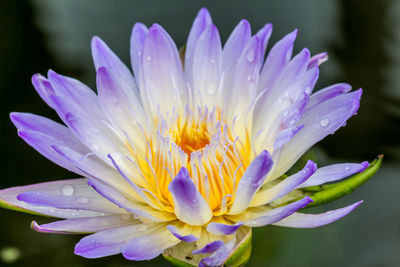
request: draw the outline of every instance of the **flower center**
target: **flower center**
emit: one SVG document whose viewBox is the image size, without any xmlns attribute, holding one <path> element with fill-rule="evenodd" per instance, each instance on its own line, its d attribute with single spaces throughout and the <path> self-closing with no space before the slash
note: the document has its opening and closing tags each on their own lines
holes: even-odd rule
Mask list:
<svg viewBox="0 0 400 267">
<path fill-rule="evenodd" d="M 191 153 L 195 151 L 201 150 L 210 143 L 210 134 L 208 131 L 206 122 L 193 122 L 191 123 L 186 123 L 182 126 L 178 126 L 177 128 L 173 129 L 173 139 L 174 143 L 178 145 L 190 158 Z"/>
</svg>

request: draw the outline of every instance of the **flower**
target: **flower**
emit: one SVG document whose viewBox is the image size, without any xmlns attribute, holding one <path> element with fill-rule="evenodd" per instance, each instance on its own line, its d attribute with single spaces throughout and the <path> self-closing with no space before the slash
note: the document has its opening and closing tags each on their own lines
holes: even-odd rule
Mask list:
<svg viewBox="0 0 400 267">
<path fill-rule="evenodd" d="M 285 227 L 308 228 L 321 226 L 335 221 L 351 212 L 361 201 L 346 207 L 320 214 L 305 214 L 297 211 L 307 206 L 313 200 L 300 189 L 338 180 L 362 171 L 368 166 L 368 162 L 335 164 L 317 169 L 315 162 L 308 161 L 301 171 L 286 177 L 285 173 L 313 145 L 342 126 L 357 111 L 362 90 L 351 92 L 349 84 L 335 84 L 312 94 L 319 72 L 319 65 L 328 59 L 326 52 L 310 57 L 310 50 L 304 49 L 292 58 L 293 45 L 297 31 L 291 32 L 273 46 L 264 61 L 265 50 L 272 31 L 272 24 L 267 24 L 253 36 L 248 21 L 242 20 L 236 27 L 223 47 L 216 27 L 206 9 L 201 9 L 192 26 L 182 60 L 172 39 L 160 25 L 155 24 L 149 28 L 140 23 L 134 25 L 131 37 L 131 62 L 134 75 L 100 38 L 94 37 L 92 41 L 92 54 L 97 73 L 97 94 L 80 82 L 49 70 L 47 78 L 39 74 L 33 76 L 32 81 L 36 90 L 46 103 L 55 110 L 66 126 L 37 115 L 25 113 L 11 113 L 11 119 L 17 128 L 19 136 L 43 155 L 55 163 L 83 177 L 78 179 L 56 181 L 1 190 L 0 198 L 4 205 L 65 220 L 40 225 L 33 221 L 32 227 L 39 232 L 54 233 L 89 233 L 75 246 L 75 253 L 89 259 L 122 253 L 128 260 L 149 260 L 163 253 L 191 264 L 214 266 L 222 265 L 232 253 L 251 233 L 251 228 L 272 224 Z"/>
</svg>

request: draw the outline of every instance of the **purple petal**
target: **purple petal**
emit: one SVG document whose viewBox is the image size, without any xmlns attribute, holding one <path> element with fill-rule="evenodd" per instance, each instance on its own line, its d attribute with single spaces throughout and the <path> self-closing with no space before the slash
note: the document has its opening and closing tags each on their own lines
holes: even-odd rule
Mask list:
<svg viewBox="0 0 400 267">
<path fill-rule="evenodd" d="M 168 34 L 160 25 L 154 24 L 149 30 L 144 43 L 143 52 L 143 60 L 142 58 L 144 79 L 146 86 L 147 100 L 150 104 L 154 116 L 157 116 L 158 105 L 162 114 L 167 111 L 171 111 L 176 104 L 181 104 L 182 108 L 186 103 L 189 103 L 187 87 L 182 67 L 177 48 L 170 36 Z"/>
<path fill-rule="evenodd" d="M 66 185 L 61 188 L 55 188 L 51 191 L 48 190 L 44 191 L 39 190 L 35 191 L 27 191 L 22 193 L 17 196 L 17 199 L 32 205 L 44 206 L 62 209 L 72 209 L 79 210 L 77 209 L 96 211 L 107 213 L 127 213 L 108 201 L 91 188 L 86 184 L 73 185 Z"/>
<path fill-rule="evenodd" d="M 224 79 L 224 83 L 225 93 L 229 95 L 229 89 L 231 88 L 234 76 L 234 71 L 238 61 L 251 37 L 251 28 L 249 22 L 245 20 L 241 20 L 239 24 L 235 28 L 229 37 L 224 46 L 223 51 L 223 61 Z"/>
<path fill-rule="evenodd" d="M 240 121 L 245 115 L 242 108 L 248 108 L 256 96 L 257 84 L 259 76 L 259 71 L 261 66 L 260 61 L 262 50 L 262 44 L 256 35 L 250 39 L 238 61 L 236 62 L 233 74 L 233 83 L 230 89 L 224 92 L 228 95 L 225 99 L 227 102 L 227 114 L 233 117 L 227 119 L 230 120 L 236 115 Z"/>
<path fill-rule="evenodd" d="M 287 171 L 297 160 L 297 159 L 313 145 L 329 134 L 333 134 L 337 130 L 344 125 L 347 120 L 358 110 L 362 89 L 348 94 L 338 96 L 332 99 L 325 101 L 314 108 L 305 112 L 302 117 L 298 122 L 298 125 L 304 125 L 304 128 L 288 143 L 282 148 L 282 153 L 274 171 L 274 177 L 278 177 Z"/>
<path fill-rule="evenodd" d="M 232 225 L 225 224 L 221 223 L 210 223 L 207 227 L 207 231 L 214 234 L 219 235 L 231 235 L 236 233 L 236 232 L 243 223 L 239 222 L 239 223 Z"/>
<path fill-rule="evenodd" d="M 49 69 L 48 75 L 48 79 L 54 91 L 56 96 L 64 98 L 67 102 L 71 102 L 77 106 L 86 113 L 88 117 L 95 118 L 102 117 L 102 113 L 99 101 L 96 94 L 88 87 L 86 85 L 75 79 L 60 75 Z"/>
<path fill-rule="evenodd" d="M 131 64 L 137 83 L 138 81 L 139 87 L 142 87 L 143 79 L 141 71 L 143 49 L 145 38 L 148 32 L 148 29 L 144 24 L 140 23 L 136 23 L 133 27 L 130 39 L 130 54 Z"/>
<path fill-rule="evenodd" d="M 272 32 L 273 27 L 271 23 L 268 23 L 256 33 L 256 35 L 260 41 L 262 45 L 261 51 L 260 62 L 261 60 L 260 65 L 262 66 L 264 59 L 266 48 Z"/>
<path fill-rule="evenodd" d="M 122 248 L 122 253 L 125 258 L 129 260 L 134 260 L 138 261 L 145 260 L 149 260 L 154 258 L 161 254 L 163 251 L 179 243 L 181 241 L 163 227 L 155 232 L 148 235 L 141 236 L 137 237 L 130 241 L 127 245 Z"/>
<path fill-rule="evenodd" d="M 194 63 L 193 53 L 194 55 L 195 48 L 200 37 L 207 27 L 212 24 L 212 20 L 210 14 L 206 8 L 202 8 L 198 13 L 194 21 L 190 31 L 186 45 L 185 56 L 185 72 L 188 80 L 191 84 L 194 77 L 193 67 Z"/>
<path fill-rule="evenodd" d="M 133 219 L 133 215 L 127 214 L 120 214 L 116 215 L 111 215 L 98 217 L 84 218 L 74 218 L 66 220 L 58 221 L 46 224 L 39 225 L 34 220 L 31 225 L 31 226 L 35 231 L 45 233 L 58 233 L 65 234 L 74 233 L 72 234 L 81 233 L 91 233 L 98 232 L 114 228 L 130 225 L 137 223 L 137 220 Z"/>
<path fill-rule="evenodd" d="M 268 151 L 264 150 L 253 160 L 245 171 L 239 182 L 235 196 L 234 201 L 230 210 L 228 214 L 233 215 L 238 214 L 245 210 L 249 205 L 253 198 L 253 197 L 260 187 L 265 179 L 267 174 L 271 169 L 273 164 L 271 156 Z"/>
<path fill-rule="evenodd" d="M 120 141 L 117 137 L 104 122 L 101 118 L 92 119 L 87 113 L 78 106 L 62 96 L 57 96 L 53 95 L 52 98 L 55 108 L 60 117 L 64 122 L 85 145 L 92 151 L 97 154 L 102 155 L 115 151 Z"/>
<path fill-rule="evenodd" d="M 259 86 L 259 92 L 260 92 L 267 88 L 268 89 L 273 88 L 274 82 L 288 62 L 290 61 L 292 54 L 293 47 L 294 41 L 297 35 L 297 30 L 294 30 L 293 32 L 287 35 L 274 45 L 268 55 L 265 63 L 260 75 Z"/>
<path fill-rule="evenodd" d="M 192 89 L 195 100 L 200 101 L 195 104 L 206 105 L 212 107 L 217 104 L 222 68 L 222 49 L 221 42 L 217 28 L 213 25 L 209 25 L 200 36 L 193 52 L 193 60 L 189 63 L 193 64 L 191 68 L 192 72 Z"/>
<path fill-rule="evenodd" d="M 80 240 L 75 247 L 75 254 L 82 256 L 86 258 L 97 258 L 121 253 L 121 249 L 126 245 L 126 243 L 139 236 L 145 235 L 150 233 L 155 230 L 159 229 L 161 226 L 158 224 L 145 224 L 139 223 L 137 224 L 131 225 L 112 229 L 99 232 L 85 237 Z"/>
<path fill-rule="evenodd" d="M 308 205 L 313 200 L 309 197 L 307 196 L 302 199 L 287 205 L 262 212 L 259 213 L 258 217 L 243 222 L 245 226 L 254 227 L 258 227 L 267 225 L 275 223 L 287 217 L 292 214 L 296 211 Z"/>
<path fill-rule="evenodd" d="M 293 138 L 304 126 L 305 125 L 299 125 L 301 126 L 297 126 L 289 128 L 288 128 L 280 132 L 279 133 L 276 137 L 274 145 L 274 151 L 280 150 L 279 149 Z"/>
<path fill-rule="evenodd" d="M 64 218 L 93 217 L 102 216 L 102 212 L 86 210 L 66 209 L 62 209 L 46 206 L 40 206 L 29 204 L 23 201 L 18 200 L 17 196 L 26 192 L 37 191 L 61 195 L 62 194 L 72 194 L 76 193 L 85 196 L 87 191 L 91 194 L 92 189 L 87 184 L 87 179 L 72 179 L 70 180 L 63 180 L 51 182 L 30 185 L 26 186 L 16 187 L 0 190 L 0 201 L 12 206 L 25 210 L 29 210 L 41 214 L 53 217 Z M 109 204 L 105 203 L 106 207 Z"/>
<path fill-rule="evenodd" d="M 51 99 L 48 97 L 52 94 L 54 94 L 54 91 L 49 81 L 43 76 L 39 74 L 36 74 L 32 76 L 32 83 L 34 87 L 39 95 L 46 103 L 46 104 L 52 108 L 53 108 L 53 105 Z"/>
<path fill-rule="evenodd" d="M 100 102 L 101 102 L 103 109 L 113 123 L 115 123 L 122 132 L 134 137 L 130 139 L 135 142 L 135 148 L 139 148 L 141 143 L 146 143 L 139 138 L 142 136 L 142 130 L 139 125 L 144 124 L 145 120 L 145 115 L 140 103 L 133 94 L 124 88 L 123 80 L 121 80 L 118 74 L 114 71 L 110 71 L 105 67 L 100 67 L 97 72 L 97 85 Z"/>
<path fill-rule="evenodd" d="M 126 96 L 132 99 L 136 100 L 135 104 L 139 103 L 136 99 L 134 93 L 138 94 L 136 85 L 134 79 L 130 70 L 126 66 L 118 57 L 105 43 L 105 42 L 98 37 L 93 37 L 91 43 L 92 55 L 96 71 L 98 71 L 100 67 L 105 67 L 116 75 L 118 75 L 121 87 L 125 92 Z"/>
<path fill-rule="evenodd" d="M 192 253 L 193 254 L 205 254 L 212 253 L 216 251 L 221 248 L 224 244 L 224 242 L 220 240 L 216 240 L 216 241 L 211 242 L 206 245 L 202 248 L 197 250 L 193 250 Z"/>
<path fill-rule="evenodd" d="M 358 172 L 363 172 L 370 164 L 366 161 L 359 164 L 352 163 L 336 164 L 320 168 L 306 181 L 298 186 L 297 188 L 301 188 L 310 186 L 319 185 L 329 182 L 339 180 L 354 174 Z"/>
<path fill-rule="evenodd" d="M 298 185 L 304 183 L 308 178 L 315 173 L 317 169 L 317 165 L 313 161 L 309 160 L 303 169 L 295 174 L 292 175 L 283 180 L 283 181 L 272 187 L 264 190 L 260 190 L 256 195 L 251 205 L 252 206 L 257 206 L 264 205 L 283 197 L 290 192 L 295 189 Z"/>
<path fill-rule="evenodd" d="M 168 188 L 172 195 L 174 203 L 174 211 L 178 219 L 190 225 L 202 225 L 208 222 L 212 217 L 212 212 L 206 201 L 203 197 L 198 191 L 194 183 L 190 177 L 187 168 L 182 167 L 179 172 L 171 182 L 168 187 Z"/>
<path fill-rule="evenodd" d="M 312 90 L 318 77 L 319 73 L 317 68 L 312 69 L 307 71 L 307 66 L 309 59 L 310 52 L 306 49 L 303 49 L 300 53 L 293 58 L 284 68 L 280 74 L 276 82 L 276 85 L 268 89 L 259 99 L 255 107 L 254 128 L 254 132 L 257 132 L 262 129 L 269 129 L 275 118 L 282 112 L 287 109 L 293 104 L 304 98 L 305 93 L 308 95 Z"/>
<path fill-rule="evenodd" d="M 349 92 L 351 90 L 351 86 L 348 84 L 342 83 L 338 83 L 340 84 L 335 84 L 320 90 L 317 92 L 311 95 L 309 103 L 307 107 L 307 110 L 309 110 L 323 102 L 342 94 Z"/>
<path fill-rule="evenodd" d="M 97 192 L 105 198 L 119 207 L 128 211 L 140 217 L 156 222 L 170 221 L 177 218 L 171 214 L 161 211 L 156 210 L 144 203 L 133 201 L 135 200 L 129 199 L 129 200 L 118 191 L 104 184 L 93 179 L 89 179 L 88 184 L 92 186 Z"/>
<path fill-rule="evenodd" d="M 72 133 L 69 129 L 62 125 L 48 119 L 33 114 L 23 113 L 11 113 L 10 116 L 11 120 L 18 129 L 18 135 L 26 142 L 44 156 L 53 162 L 69 170 L 84 176 L 84 173 L 77 168 L 67 160 L 61 157 L 51 148 L 54 145 L 62 145 L 67 144 L 84 155 L 90 152 L 84 146 Z"/>
<path fill-rule="evenodd" d="M 310 60 L 308 65 L 308 69 L 310 69 L 316 67 L 317 67 L 328 60 L 328 53 L 324 52 L 313 56 Z"/>
<path fill-rule="evenodd" d="M 199 264 L 199 267 L 212 266 L 222 266 L 228 257 L 232 253 L 235 248 L 236 242 L 236 238 L 233 239 L 221 247 L 215 252 L 211 255 L 201 260 Z"/>
<path fill-rule="evenodd" d="M 199 239 L 200 238 L 192 234 L 182 235 L 182 234 L 178 228 L 172 225 L 168 225 L 167 228 L 174 236 L 182 241 L 189 243 L 195 242 L 195 241 Z"/>
<path fill-rule="evenodd" d="M 286 227 L 297 228 L 313 228 L 322 226 L 336 221 L 347 215 L 364 201 L 360 201 L 346 207 L 334 210 L 328 211 L 324 213 L 318 214 L 313 214 L 295 213 L 276 223 L 274 225 Z"/>
</svg>

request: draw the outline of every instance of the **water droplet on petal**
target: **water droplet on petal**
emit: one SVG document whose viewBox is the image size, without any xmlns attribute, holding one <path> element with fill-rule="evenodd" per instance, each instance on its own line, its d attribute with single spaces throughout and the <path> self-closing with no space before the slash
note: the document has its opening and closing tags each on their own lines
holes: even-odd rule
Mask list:
<svg viewBox="0 0 400 267">
<path fill-rule="evenodd" d="M 329 119 L 322 119 L 320 122 L 320 126 L 323 127 L 325 127 L 329 125 L 330 121 Z"/>
<path fill-rule="evenodd" d="M 81 197 L 77 199 L 77 202 L 83 204 L 85 204 L 89 202 L 88 198 L 84 197 Z"/>
<path fill-rule="evenodd" d="M 255 49 L 250 49 L 247 53 L 246 58 L 249 62 L 253 62 L 255 58 Z"/>
<path fill-rule="evenodd" d="M 146 58 L 148 62 L 149 61 L 151 60 L 151 56 L 147 56 Z"/>
<path fill-rule="evenodd" d="M 74 194 L 74 190 L 75 191 L 73 186 L 71 185 L 64 185 L 61 190 L 62 194 L 65 196 L 70 196 Z"/>
<path fill-rule="evenodd" d="M 215 59 L 211 59 L 211 63 L 215 63 Z"/>
<path fill-rule="evenodd" d="M 347 167 L 346 166 L 345 171 L 347 171 L 351 168 L 349 167 Z"/>
</svg>

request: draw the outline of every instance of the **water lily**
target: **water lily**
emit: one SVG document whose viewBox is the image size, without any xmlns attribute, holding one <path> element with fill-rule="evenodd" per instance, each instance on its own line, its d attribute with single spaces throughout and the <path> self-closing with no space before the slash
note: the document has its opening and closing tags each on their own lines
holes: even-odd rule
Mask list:
<svg viewBox="0 0 400 267">
<path fill-rule="evenodd" d="M 284 175 L 310 147 L 345 124 L 358 110 L 362 89 L 351 92 L 349 84 L 339 83 L 312 93 L 319 74 L 319 65 L 328 59 L 326 52 L 311 57 L 307 48 L 292 57 L 293 44 L 297 34 L 296 30 L 288 34 L 273 46 L 264 60 L 267 44 L 272 32 L 272 24 L 267 24 L 253 35 L 248 22 L 242 19 L 223 46 L 218 31 L 206 9 L 201 9 L 193 24 L 185 48 L 180 54 L 173 40 L 160 25 L 155 24 L 148 28 L 140 22 L 134 25 L 131 36 L 130 51 L 133 74 L 100 38 L 94 37 L 91 44 L 93 59 L 97 75 L 97 94 L 81 82 L 49 70 L 47 77 L 37 74 L 31 79 L 37 92 L 48 105 L 55 110 L 65 125 L 40 116 L 27 113 L 11 113 L 11 119 L 18 130 L 18 135 L 48 159 L 82 177 L 70 180 L 62 180 L 0 190 L 1 206 L 64 219 L 46 224 L 31 223 L 34 230 L 47 233 L 75 233 L 86 234 L 75 247 L 75 253 L 89 259 L 122 253 L 126 259 L 139 261 L 153 259 L 162 253 L 167 259 L 185 264 L 215 266 L 231 261 L 231 265 L 241 265 L 248 259 L 251 228 L 273 224 L 284 227 L 307 228 L 317 227 L 336 221 L 350 212 L 362 202 L 320 214 L 308 214 L 298 211 L 313 202 L 312 187 L 335 181 L 361 172 L 368 167 L 368 162 L 336 164 L 319 168 L 310 159 L 303 169 L 290 176 Z M 241 250 L 242 256 L 235 258 L 234 252 Z"/>
</svg>

